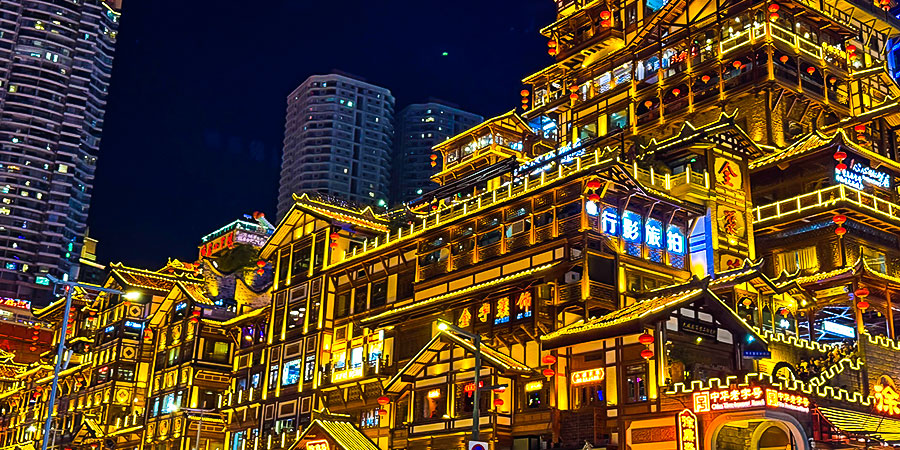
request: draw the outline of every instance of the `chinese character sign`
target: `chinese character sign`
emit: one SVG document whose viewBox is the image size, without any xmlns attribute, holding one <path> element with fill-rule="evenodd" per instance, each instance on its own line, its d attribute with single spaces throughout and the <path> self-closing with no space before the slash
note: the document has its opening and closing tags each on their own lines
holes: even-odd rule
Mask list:
<svg viewBox="0 0 900 450">
<path fill-rule="evenodd" d="M 601 229 L 604 234 L 611 236 L 618 236 L 619 218 L 616 209 L 612 208 L 604 208 L 600 219 L 601 221 Z"/>
<path fill-rule="evenodd" d="M 470 326 L 472 317 L 471 313 L 469 308 L 464 308 L 460 313 L 457 321 L 457 325 L 462 328 L 466 328 Z"/>
<path fill-rule="evenodd" d="M 741 170 L 736 161 L 724 158 L 716 158 L 715 165 L 715 169 L 716 183 L 717 187 L 724 187 L 728 189 L 739 190 L 743 189 L 743 183 Z"/>
<path fill-rule="evenodd" d="M 645 228 L 647 246 L 653 249 L 659 249 L 663 248 L 664 241 L 663 236 L 663 227 L 662 222 L 656 219 L 648 219 Z"/>
<path fill-rule="evenodd" d="M 678 439 L 678 450 L 700 450 L 699 437 L 699 429 L 697 417 L 688 409 L 683 409 L 677 416 L 676 420 Z"/>
<path fill-rule="evenodd" d="M 517 308 L 516 319 L 518 320 L 530 317 L 532 316 L 532 295 L 530 291 L 524 291 L 519 294 L 515 303 Z"/>
<path fill-rule="evenodd" d="M 487 323 L 489 319 L 491 311 L 491 307 L 490 303 L 485 302 L 479 307 L 478 312 L 478 318 L 480 323 Z"/>
<path fill-rule="evenodd" d="M 743 386 L 720 389 L 713 389 L 700 391 L 693 393 L 693 411 L 699 413 L 759 407 L 764 407 L 788 409 L 800 412 L 808 412 L 810 403 L 807 397 L 773 389 L 756 386 Z"/>
<path fill-rule="evenodd" d="M 494 320 L 494 324 L 500 324 L 504 323 L 509 322 L 510 318 L 510 312 L 509 297 L 503 297 L 498 300 L 496 304 L 497 306 Z"/>
<path fill-rule="evenodd" d="M 631 211 L 626 211 L 622 216 L 622 237 L 626 242 L 635 243 L 640 243 L 642 238 L 641 224 L 642 220 L 641 216 Z"/>
<path fill-rule="evenodd" d="M 884 414 L 893 415 L 900 415 L 900 394 L 890 385 L 877 384 L 873 387 L 874 393 L 876 410 Z"/>
<path fill-rule="evenodd" d="M 745 223 L 744 216 L 742 211 L 730 208 L 723 207 L 719 209 L 718 218 L 719 230 L 727 235 L 743 237 L 745 232 Z"/>
<path fill-rule="evenodd" d="M 672 254 L 681 255 L 685 254 L 685 235 L 681 228 L 675 225 L 669 225 L 666 235 L 667 251 Z"/>
</svg>

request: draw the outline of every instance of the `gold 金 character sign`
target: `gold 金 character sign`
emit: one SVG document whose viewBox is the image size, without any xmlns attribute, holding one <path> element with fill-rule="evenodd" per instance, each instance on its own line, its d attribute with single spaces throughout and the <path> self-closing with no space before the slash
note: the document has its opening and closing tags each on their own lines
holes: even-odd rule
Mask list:
<svg viewBox="0 0 900 450">
<path fill-rule="evenodd" d="M 470 326 L 472 317 L 471 313 L 469 308 L 464 308 L 460 314 L 457 324 L 462 328 L 466 328 Z"/>
<path fill-rule="evenodd" d="M 743 178 L 740 168 L 737 163 L 729 159 L 723 158 L 716 158 L 715 164 L 716 174 L 716 183 L 730 189 L 739 190 L 743 189 Z"/>
</svg>

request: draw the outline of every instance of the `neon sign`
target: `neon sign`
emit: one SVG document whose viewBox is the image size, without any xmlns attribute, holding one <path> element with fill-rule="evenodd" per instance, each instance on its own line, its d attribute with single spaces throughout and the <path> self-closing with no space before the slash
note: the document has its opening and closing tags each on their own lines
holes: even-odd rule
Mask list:
<svg viewBox="0 0 900 450">
<path fill-rule="evenodd" d="M 23 300 L 19 299 L 4 297 L 0 297 L 0 306 L 26 310 L 31 310 L 31 302 L 27 300 Z"/>
<path fill-rule="evenodd" d="M 543 384 L 542 381 L 534 381 L 526 383 L 525 388 L 525 392 L 532 392 L 541 390 L 543 388 Z"/>
<path fill-rule="evenodd" d="M 470 382 L 465 385 L 464 386 L 464 392 L 470 393 L 475 391 L 475 384 L 474 382 Z M 479 381 L 478 385 L 479 387 L 480 388 L 484 386 L 484 385 L 483 381 Z"/>
<path fill-rule="evenodd" d="M 845 170 L 839 170 L 835 169 L 835 177 L 836 181 L 862 191 L 865 184 L 887 189 L 891 188 L 891 176 L 884 172 L 879 171 L 863 165 L 857 162 L 853 162 L 849 168 Z"/>
<path fill-rule="evenodd" d="M 893 415 L 900 415 L 900 396 L 891 385 L 876 384 L 873 388 L 875 392 L 874 396 L 876 401 L 875 404 L 876 410 L 884 414 Z"/>
<path fill-rule="evenodd" d="M 670 225 L 667 231 L 666 239 L 668 252 L 673 254 L 682 255 L 685 253 L 685 237 L 680 227 L 674 225 Z"/>
<path fill-rule="evenodd" d="M 360 367 L 353 368 L 343 371 L 333 373 L 331 381 L 334 383 L 356 378 L 363 376 L 363 369 L 360 365 Z"/>
<path fill-rule="evenodd" d="M 622 237 L 626 242 L 635 243 L 640 243 L 642 237 L 641 222 L 642 220 L 640 215 L 630 211 L 627 211 L 622 214 Z"/>
<path fill-rule="evenodd" d="M 618 222 L 619 224 L 618 215 L 616 209 L 612 208 L 605 208 L 600 219 L 601 223 L 601 229 L 604 234 L 611 236 L 618 236 Z"/>
<path fill-rule="evenodd" d="M 497 300 L 497 308 L 494 321 L 494 324 L 500 324 L 509 322 L 510 318 L 509 297 L 503 297 Z"/>
<path fill-rule="evenodd" d="M 678 438 L 678 450 L 699 450 L 699 437 L 697 417 L 688 409 L 683 409 L 677 416 L 676 422 Z"/>
<path fill-rule="evenodd" d="M 698 413 L 761 407 L 780 408 L 803 412 L 808 412 L 810 402 L 807 397 L 758 386 L 748 387 L 701 391 L 693 393 L 693 411 Z"/>
<path fill-rule="evenodd" d="M 662 222 L 656 219 L 648 219 L 645 228 L 646 239 L 645 240 L 648 247 L 655 249 L 659 249 L 663 248 L 663 226 Z"/>
<path fill-rule="evenodd" d="M 603 380 L 605 376 L 605 371 L 601 368 L 594 368 L 596 369 L 591 369 L 573 372 L 572 375 L 572 385 L 578 385 L 598 382 Z"/>
<path fill-rule="evenodd" d="M 527 318 L 532 316 L 532 295 L 530 291 L 525 291 L 520 293 L 515 303 L 518 311 L 516 315 L 516 320 Z"/>
<path fill-rule="evenodd" d="M 306 450 L 329 450 L 329 446 L 327 440 L 317 440 L 315 441 L 311 441 L 306 444 Z"/>
</svg>

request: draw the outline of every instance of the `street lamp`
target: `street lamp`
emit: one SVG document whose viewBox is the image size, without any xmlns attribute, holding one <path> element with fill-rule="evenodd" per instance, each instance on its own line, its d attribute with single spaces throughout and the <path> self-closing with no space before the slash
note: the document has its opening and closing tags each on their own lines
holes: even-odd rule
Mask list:
<svg viewBox="0 0 900 450">
<path fill-rule="evenodd" d="M 181 408 L 173 403 L 172 402 L 167 409 L 170 413 L 174 412 L 181 411 L 188 413 L 192 413 L 199 414 L 200 418 L 197 425 L 197 433 L 195 450 L 200 450 L 200 440 L 201 428 L 204 414 L 212 413 L 216 411 L 213 409 L 185 408 Z"/>
<path fill-rule="evenodd" d="M 480 430 L 480 403 L 479 386 L 481 366 L 481 339 L 480 335 L 466 331 L 439 319 L 437 327 L 440 331 L 444 331 L 451 330 L 468 338 L 473 341 L 475 362 L 474 384 L 475 388 L 473 392 L 473 411 L 472 415 L 473 421 L 471 441 L 478 441 Z"/>
<path fill-rule="evenodd" d="M 75 287 L 80 287 L 87 290 L 123 295 L 126 299 L 135 300 L 141 296 L 140 292 L 131 291 L 127 293 L 120 290 L 107 288 L 91 284 L 59 279 L 53 276 L 48 274 L 47 278 L 57 286 L 61 285 L 65 286 L 66 292 L 66 297 L 64 311 L 64 315 L 60 330 L 60 336 L 51 387 L 50 395 L 48 400 L 47 415 L 43 431 L 41 450 L 47 450 L 53 414 L 58 387 L 59 375 L 61 369 L 67 334 L 67 328 L 69 319 L 72 300 L 72 293 Z"/>
</svg>

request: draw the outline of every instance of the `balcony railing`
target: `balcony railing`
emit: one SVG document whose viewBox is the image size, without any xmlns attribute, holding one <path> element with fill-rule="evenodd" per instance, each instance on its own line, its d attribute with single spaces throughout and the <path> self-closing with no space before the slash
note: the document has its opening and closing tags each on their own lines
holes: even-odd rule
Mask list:
<svg viewBox="0 0 900 450">
<path fill-rule="evenodd" d="M 900 226 L 900 205 L 891 202 L 845 185 L 840 184 L 770 204 L 757 207 L 753 210 L 755 225 L 765 225 L 786 217 L 794 217 L 819 208 L 838 207 L 841 202 L 871 214 L 896 225 Z"/>
</svg>

